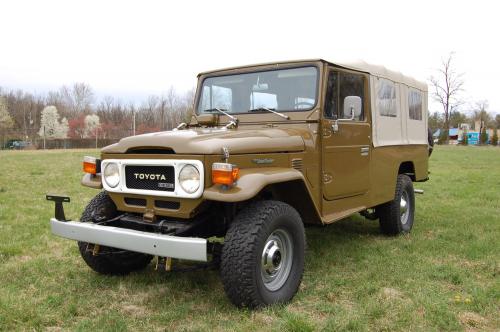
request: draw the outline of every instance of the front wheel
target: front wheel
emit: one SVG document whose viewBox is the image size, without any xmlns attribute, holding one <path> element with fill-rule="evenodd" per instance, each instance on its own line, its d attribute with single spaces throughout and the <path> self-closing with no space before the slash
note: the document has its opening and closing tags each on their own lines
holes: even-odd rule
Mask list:
<svg viewBox="0 0 500 332">
<path fill-rule="evenodd" d="M 225 237 L 222 253 L 221 264 L 221 278 L 227 295 L 234 304 L 240 307 L 259 307 L 276 303 L 282 303 L 290 301 L 297 291 L 301 282 L 304 266 L 305 242 L 305 235 L 303 223 L 297 211 L 286 203 L 275 201 L 259 201 L 250 204 L 240 212 L 230 226 Z"/>
<path fill-rule="evenodd" d="M 394 200 L 381 205 L 376 208 L 377 213 L 379 217 L 380 227 L 382 232 L 388 235 L 395 235 L 408 233 L 411 231 L 414 221 L 414 217 L 415 201 L 413 184 L 411 179 L 407 175 L 401 174 L 397 176 L 397 180 Z"/>
<path fill-rule="evenodd" d="M 91 249 L 94 245 L 84 242 L 78 242 L 78 246 L 81 256 L 88 266 L 95 271 L 102 274 L 119 275 L 127 274 L 133 271 L 144 269 L 149 264 L 152 259 L 151 255 L 122 250 L 103 246 L 101 246 L 99 251 L 95 256 Z M 100 220 L 110 219 L 117 216 L 117 211 L 115 205 L 107 193 L 103 191 L 94 197 L 89 203 L 85 209 L 81 217 L 80 222 L 86 222 L 93 223 Z"/>
</svg>

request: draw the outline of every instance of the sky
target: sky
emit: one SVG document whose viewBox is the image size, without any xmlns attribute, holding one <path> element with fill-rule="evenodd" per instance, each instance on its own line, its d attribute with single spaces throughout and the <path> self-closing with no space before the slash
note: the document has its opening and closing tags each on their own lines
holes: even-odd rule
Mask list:
<svg viewBox="0 0 500 332">
<path fill-rule="evenodd" d="M 125 102 L 139 102 L 149 95 L 165 93 L 171 85 L 181 92 L 196 86 L 196 74 L 207 70 L 256 63 L 311 58 L 362 60 L 396 70 L 425 81 L 452 51 L 456 70 L 464 74 L 465 88 L 462 99 L 471 105 L 480 100 L 489 100 L 490 111 L 500 113 L 500 66 L 496 65 L 500 57 L 500 33 L 499 6 L 495 1 L 370 1 L 291 1 L 216 1 L 146 1 L 57 1 L 18 0 L 3 2 L 0 7 L 0 86 L 42 94 L 76 82 L 89 83 L 98 97 L 111 95 Z M 439 110 L 438 104 L 430 103 L 430 111 Z"/>
</svg>

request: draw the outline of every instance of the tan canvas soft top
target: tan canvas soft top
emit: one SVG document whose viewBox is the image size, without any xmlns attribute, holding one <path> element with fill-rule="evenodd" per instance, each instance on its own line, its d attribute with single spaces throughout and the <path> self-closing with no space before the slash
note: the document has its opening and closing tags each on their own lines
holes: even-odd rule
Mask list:
<svg viewBox="0 0 500 332">
<path fill-rule="evenodd" d="M 422 91 L 428 91 L 426 83 L 405 75 L 400 72 L 394 71 L 380 65 L 375 65 L 369 64 L 361 60 L 350 62 L 332 62 L 325 60 L 321 60 L 331 64 L 348 69 L 365 72 L 375 76 L 391 80 L 395 82 L 403 83 L 408 86 L 413 87 Z"/>
</svg>

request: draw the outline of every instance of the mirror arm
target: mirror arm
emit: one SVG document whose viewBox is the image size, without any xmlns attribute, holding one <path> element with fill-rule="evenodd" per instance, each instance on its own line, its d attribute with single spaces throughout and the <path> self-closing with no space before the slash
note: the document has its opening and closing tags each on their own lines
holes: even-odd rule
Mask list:
<svg viewBox="0 0 500 332">
<path fill-rule="evenodd" d="M 349 118 L 335 119 L 332 125 L 332 129 L 333 133 L 334 133 L 338 132 L 339 128 L 339 122 L 343 122 L 354 121 L 355 119 L 354 107 L 351 107 L 351 117 Z"/>
</svg>

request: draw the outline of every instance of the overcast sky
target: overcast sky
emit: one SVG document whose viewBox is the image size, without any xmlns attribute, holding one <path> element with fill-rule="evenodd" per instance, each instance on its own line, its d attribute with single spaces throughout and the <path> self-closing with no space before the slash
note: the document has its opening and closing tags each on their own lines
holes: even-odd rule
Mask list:
<svg viewBox="0 0 500 332">
<path fill-rule="evenodd" d="M 500 112 L 500 53 L 500 23 L 498 6 L 495 1 L 340 1 L 233 1 L 88 1 L 34 1 L 13 0 L 3 2 L 0 8 L 0 86 L 42 93 L 75 82 L 85 82 L 91 85 L 98 96 L 111 95 L 121 98 L 124 102 L 141 100 L 151 94 L 160 94 L 172 85 L 181 92 L 195 86 L 197 73 L 216 68 L 254 63 L 306 58 L 345 59 L 360 59 L 394 69 L 425 81 L 449 52 L 454 50 L 457 70 L 465 73 L 465 89 L 464 98 L 470 102 L 485 99 L 489 101 L 491 111 Z M 431 104 L 431 110 L 437 109 L 436 104 Z"/>
</svg>

